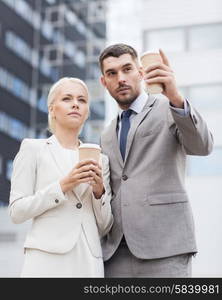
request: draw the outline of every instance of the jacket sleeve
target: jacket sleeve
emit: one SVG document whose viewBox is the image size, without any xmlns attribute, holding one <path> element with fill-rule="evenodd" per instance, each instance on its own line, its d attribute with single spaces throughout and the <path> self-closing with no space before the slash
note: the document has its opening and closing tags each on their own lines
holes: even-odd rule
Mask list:
<svg viewBox="0 0 222 300">
<path fill-rule="evenodd" d="M 189 108 L 189 113 L 187 116 L 183 116 L 175 111 L 176 110 L 171 109 L 169 113 L 169 119 L 171 130 L 185 150 L 186 154 L 191 155 L 198 155 L 203 156 L 208 155 L 212 152 L 213 146 L 213 138 L 212 134 L 208 128 L 207 124 L 197 110 L 186 100 Z"/>
<path fill-rule="evenodd" d="M 113 222 L 113 217 L 111 209 L 111 203 L 110 205 L 112 195 L 110 185 L 110 179 L 109 162 L 108 158 L 106 155 L 102 154 L 102 165 L 103 181 L 105 189 L 105 192 L 100 199 L 96 199 L 92 192 L 92 203 L 95 216 L 100 236 L 101 237 L 105 236 L 110 230 L 112 226 Z"/>
<path fill-rule="evenodd" d="M 14 223 L 21 223 L 25 221 L 35 217 L 41 214 L 50 209 L 62 204 L 67 198 L 63 193 L 60 186 L 59 181 L 53 183 L 40 190 L 35 191 L 36 178 L 37 170 L 37 156 L 39 152 L 39 145 L 40 141 L 32 139 L 24 139 L 21 144 L 20 149 L 15 158 L 13 162 L 13 169 L 11 179 L 11 186 L 9 204 L 9 213 L 11 218 Z"/>
</svg>

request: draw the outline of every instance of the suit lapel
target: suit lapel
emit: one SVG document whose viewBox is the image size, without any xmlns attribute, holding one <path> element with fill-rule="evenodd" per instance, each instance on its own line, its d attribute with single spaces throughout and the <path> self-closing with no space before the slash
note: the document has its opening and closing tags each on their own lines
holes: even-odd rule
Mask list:
<svg viewBox="0 0 222 300">
<path fill-rule="evenodd" d="M 134 118 L 128 134 L 126 147 L 125 162 L 127 161 L 127 157 L 129 153 L 131 147 L 135 134 L 138 127 L 147 115 L 152 109 L 154 102 L 155 104 L 156 99 L 154 96 L 150 95 L 149 96 L 148 100 L 141 113 L 138 113 Z"/>
<path fill-rule="evenodd" d="M 49 149 L 52 156 L 54 160 L 56 165 L 60 171 L 64 176 L 68 174 L 66 174 L 66 169 L 65 164 L 62 158 L 63 156 L 63 155 L 60 144 L 59 143 L 54 135 L 53 135 L 47 139 L 47 144 L 49 145 Z"/>
<path fill-rule="evenodd" d="M 47 139 L 47 143 L 49 146 L 49 150 L 55 162 L 55 163 L 59 170 L 63 175 L 65 177 L 67 174 L 66 158 L 64 158 L 64 154 L 61 146 L 54 135 L 53 135 Z M 81 197 L 85 192 L 88 188 L 90 188 L 88 184 L 80 184 L 72 190 L 72 191 L 78 200 L 81 201 Z M 78 162 L 78 158 L 77 156 L 77 161 L 75 162 Z"/>
</svg>

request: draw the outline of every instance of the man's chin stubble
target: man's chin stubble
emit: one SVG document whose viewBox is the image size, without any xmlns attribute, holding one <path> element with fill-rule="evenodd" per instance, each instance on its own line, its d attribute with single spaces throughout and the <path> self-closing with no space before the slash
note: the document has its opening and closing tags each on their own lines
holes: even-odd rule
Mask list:
<svg viewBox="0 0 222 300">
<path fill-rule="evenodd" d="M 133 103 L 133 101 L 137 98 L 133 97 L 135 98 L 126 99 L 120 100 L 122 99 L 117 98 L 119 99 L 115 99 L 118 104 L 121 105 L 131 105 L 129 104 Z"/>
</svg>

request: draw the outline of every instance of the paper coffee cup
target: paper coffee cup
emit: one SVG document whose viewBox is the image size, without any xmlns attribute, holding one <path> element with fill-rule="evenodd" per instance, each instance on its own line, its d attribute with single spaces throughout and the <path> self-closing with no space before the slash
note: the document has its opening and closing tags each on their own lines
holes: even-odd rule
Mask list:
<svg viewBox="0 0 222 300">
<path fill-rule="evenodd" d="M 155 63 L 160 62 L 162 63 L 162 59 L 159 53 L 160 52 L 148 51 L 142 54 L 140 58 L 142 66 L 145 69 L 150 66 L 150 65 Z M 157 83 L 147 84 L 146 82 L 146 89 L 148 93 L 153 94 L 162 93 L 163 89 L 163 85 L 161 83 Z"/>
<path fill-rule="evenodd" d="M 84 143 L 79 146 L 79 161 L 80 161 L 88 159 L 92 159 L 96 160 L 99 164 L 101 150 L 100 146 L 98 144 Z"/>
</svg>

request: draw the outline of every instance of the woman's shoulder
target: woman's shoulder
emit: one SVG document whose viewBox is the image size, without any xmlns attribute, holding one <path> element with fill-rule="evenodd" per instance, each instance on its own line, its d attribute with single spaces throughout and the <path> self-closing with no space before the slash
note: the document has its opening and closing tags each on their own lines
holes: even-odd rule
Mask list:
<svg viewBox="0 0 222 300">
<path fill-rule="evenodd" d="M 36 139 L 30 138 L 26 138 L 22 140 L 20 147 L 20 149 L 38 149 L 43 145 L 46 143 L 47 139 Z"/>
</svg>

